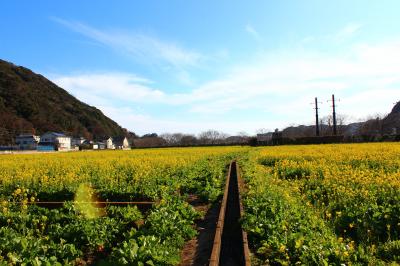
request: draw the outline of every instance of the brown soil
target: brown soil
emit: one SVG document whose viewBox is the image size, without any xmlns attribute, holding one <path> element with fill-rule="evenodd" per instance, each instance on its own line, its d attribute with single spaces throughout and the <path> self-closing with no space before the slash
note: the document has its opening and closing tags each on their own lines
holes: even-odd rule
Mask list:
<svg viewBox="0 0 400 266">
<path fill-rule="evenodd" d="M 204 203 L 194 196 L 189 198 L 189 202 L 193 205 L 196 210 L 205 213 L 205 215 L 203 219 L 197 221 L 196 226 L 199 233 L 197 237 L 187 242 L 184 247 L 181 253 L 181 261 L 180 266 L 201 266 L 208 265 L 212 250 L 215 232 L 216 225 L 218 218 L 220 206 L 220 201 L 212 205 Z"/>
</svg>

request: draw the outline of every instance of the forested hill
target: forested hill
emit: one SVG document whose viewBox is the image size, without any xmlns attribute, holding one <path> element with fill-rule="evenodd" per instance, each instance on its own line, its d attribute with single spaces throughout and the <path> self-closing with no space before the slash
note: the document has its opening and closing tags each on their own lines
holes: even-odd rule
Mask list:
<svg viewBox="0 0 400 266">
<path fill-rule="evenodd" d="M 98 139 L 106 135 L 113 136 L 120 135 L 124 135 L 124 131 L 117 123 L 106 116 L 99 110 L 80 101 L 41 75 L 37 74 L 26 68 L 1 60 L 0 61 L 0 144 L 10 144 L 13 138 L 20 133 L 25 132 L 33 132 L 37 134 L 41 134 L 47 131 L 54 131 L 67 133 L 73 136 L 83 136 L 90 139 Z"/>
</svg>

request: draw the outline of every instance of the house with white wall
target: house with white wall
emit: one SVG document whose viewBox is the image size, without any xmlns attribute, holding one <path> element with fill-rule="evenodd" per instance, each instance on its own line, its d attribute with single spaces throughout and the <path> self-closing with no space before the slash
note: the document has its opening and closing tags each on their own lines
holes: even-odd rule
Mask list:
<svg viewBox="0 0 400 266">
<path fill-rule="evenodd" d="M 112 137 L 108 137 L 108 138 L 104 140 L 105 145 L 106 149 L 115 149 L 115 146 L 113 142 L 113 138 Z"/>
<path fill-rule="evenodd" d="M 104 139 L 105 147 L 108 149 L 129 149 L 130 147 L 130 145 L 127 138 L 123 136 L 118 136 L 116 137 L 110 137 L 105 140 Z"/>
<path fill-rule="evenodd" d="M 52 146 L 57 150 L 70 150 L 71 148 L 71 137 L 64 135 L 66 134 L 61 133 L 51 132 L 47 132 L 40 137 L 40 141 L 39 145 L 48 147 Z"/>
<path fill-rule="evenodd" d="M 113 140 L 114 145 L 116 149 L 129 149 L 130 147 L 129 143 L 127 138 L 123 136 L 118 136 L 120 137 L 114 137 Z"/>
</svg>

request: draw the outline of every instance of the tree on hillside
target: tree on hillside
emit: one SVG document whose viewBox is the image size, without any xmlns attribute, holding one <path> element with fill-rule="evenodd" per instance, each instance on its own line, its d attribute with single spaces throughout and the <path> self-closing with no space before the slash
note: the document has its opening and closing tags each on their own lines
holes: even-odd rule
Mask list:
<svg viewBox="0 0 400 266">
<path fill-rule="evenodd" d="M 156 133 L 146 133 L 148 134 L 144 134 L 141 138 L 147 138 L 154 137 L 152 138 L 158 137 L 158 134 Z"/>
<path fill-rule="evenodd" d="M 368 116 L 363 124 L 359 130 L 359 134 L 364 136 L 381 135 L 382 133 L 383 119 L 385 116 L 380 114 L 376 114 L 373 116 Z"/>
</svg>

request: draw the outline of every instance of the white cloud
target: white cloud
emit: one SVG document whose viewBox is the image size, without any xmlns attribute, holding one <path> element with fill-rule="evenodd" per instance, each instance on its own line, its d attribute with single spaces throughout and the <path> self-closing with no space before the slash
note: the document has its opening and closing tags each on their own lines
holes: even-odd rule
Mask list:
<svg viewBox="0 0 400 266">
<path fill-rule="evenodd" d="M 323 46 L 329 44 L 337 45 L 341 45 L 347 41 L 354 40 L 358 33 L 361 32 L 364 27 L 361 23 L 352 22 L 347 24 L 343 27 L 334 32 L 319 36 L 307 36 L 300 40 L 299 43 L 300 45 L 305 46 L 315 44 L 321 45 Z"/>
<path fill-rule="evenodd" d="M 125 73 L 91 73 L 87 74 L 77 74 L 61 76 L 54 76 L 51 80 L 61 87 L 66 89 L 79 99 L 93 105 L 103 105 L 112 101 L 119 102 L 131 102 L 138 103 L 160 101 L 165 97 L 164 92 L 150 87 L 151 82 L 137 76 Z"/>
<path fill-rule="evenodd" d="M 375 113 L 386 113 L 390 111 L 393 102 L 400 100 L 400 41 L 396 41 L 357 45 L 350 47 L 346 53 L 334 54 L 308 52 L 304 50 L 288 51 L 274 51 L 260 55 L 254 60 L 234 66 L 218 79 L 210 80 L 190 91 L 179 94 L 173 94 L 161 89 L 153 89 L 151 81 L 133 75 L 117 73 L 109 73 L 63 76 L 52 79 L 58 84 L 74 94 L 79 98 L 90 103 L 94 101 L 108 110 L 109 115 L 125 126 L 143 133 L 153 131 L 160 132 L 171 131 L 196 132 L 210 128 L 220 129 L 232 133 L 243 130 L 251 132 L 263 127 L 274 128 L 291 124 L 312 123 L 313 110 L 310 104 L 316 95 L 324 102 L 321 106 L 321 117 L 330 114 L 331 110 L 327 101 L 333 92 L 341 101 L 338 107 L 338 113 L 346 114 L 356 120 Z M 186 117 L 191 116 L 190 122 L 177 117 L 162 119 L 144 114 L 110 102 L 109 98 L 127 102 L 156 104 L 165 114 L 175 106 L 180 106 L 185 112 Z M 241 118 L 235 122 L 226 120 L 236 116 L 242 112 L 257 115 L 257 119 Z M 210 119 L 203 119 L 204 115 Z"/>
<path fill-rule="evenodd" d="M 281 116 L 285 114 L 302 119 L 297 122 L 307 122 L 308 103 L 317 95 L 327 100 L 333 92 L 343 98 L 367 95 L 359 105 L 351 104 L 342 110 L 355 117 L 364 117 L 369 112 L 380 112 L 384 109 L 390 110 L 391 102 L 400 98 L 400 41 L 394 41 L 375 45 L 357 45 L 353 47 L 351 53 L 337 55 L 318 53 L 308 53 L 300 51 L 295 51 L 283 53 L 272 53 L 260 56 L 256 62 L 251 62 L 231 70 L 226 76 L 209 82 L 201 86 L 182 98 L 191 103 L 192 112 L 223 113 L 241 109 L 268 110 L 273 115 Z M 361 104 L 368 107 L 360 109 Z M 329 108 L 325 108 L 325 112 L 329 113 Z"/>
<path fill-rule="evenodd" d="M 66 20 L 54 17 L 51 19 L 62 25 L 95 41 L 111 48 L 118 52 L 122 52 L 143 63 L 149 63 L 157 65 L 164 64 L 180 68 L 191 66 L 196 66 L 203 57 L 200 53 L 185 49 L 173 42 L 165 41 L 155 37 L 140 33 L 133 32 L 123 32 L 119 30 L 101 30 L 90 26 L 80 22 Z"/>
<path fill-rule="evenodd" d="M 189 120 L 184 120 L 176 118 L 161 119 L 153 116 L 140 113 L 139 111 L 129 107 L 99 106 L 100 109 L 108 116 L 113 118 L 118 123 L 140 135 L 155 132 L 159 133 L 172 132 L 179 132 L 192 134 L 196 134 L 209 129 L 215 129 L 230 134 L 234 134 L 241 131 L 246 131 L 251 133 L 255 133 L 254 129 L 258 129 L 266 126 L 265 123 L 260 123 L 260 121 L 249 120 L 239 123 L 236 121 L 219 121 L 218 119 L 206 118 L 198 118 Z"/>
<path fill-rule="evenodd" d="M 339 40 L 343 40 L 343 39 L 351 37 L 353 35 L 362 28 L 363 25 L 359 23 L 354 23 L 354 22 L 348 24 L 338 32 L 335 36 L 336 39 Z"/>
<path fill-rule="evenodd" d="M 347 114 L 356 119 L 355 120 L 364 119 L 372 115 L 379 114 L 385 115 L 391 111 L 393 105 L 392 104 L 400 100 L 400 86 L 396 88 L 386 88 L 379 86 L 372 86 L 371 85 L 372 89 L 367 89 L 354 94 L 347 97 L 343 97 L 338 104 L 339 104 L 339 109 L 341 114 Z"/>
<path fill-rule="evenodd" d="M 247 24 L 245 27 L 246 32 L 248 32 L 255 40 L 259 41 L 261 40 L 261 36 L 258 31 L 257 32 L 251 24 Z"/>
</svg>

